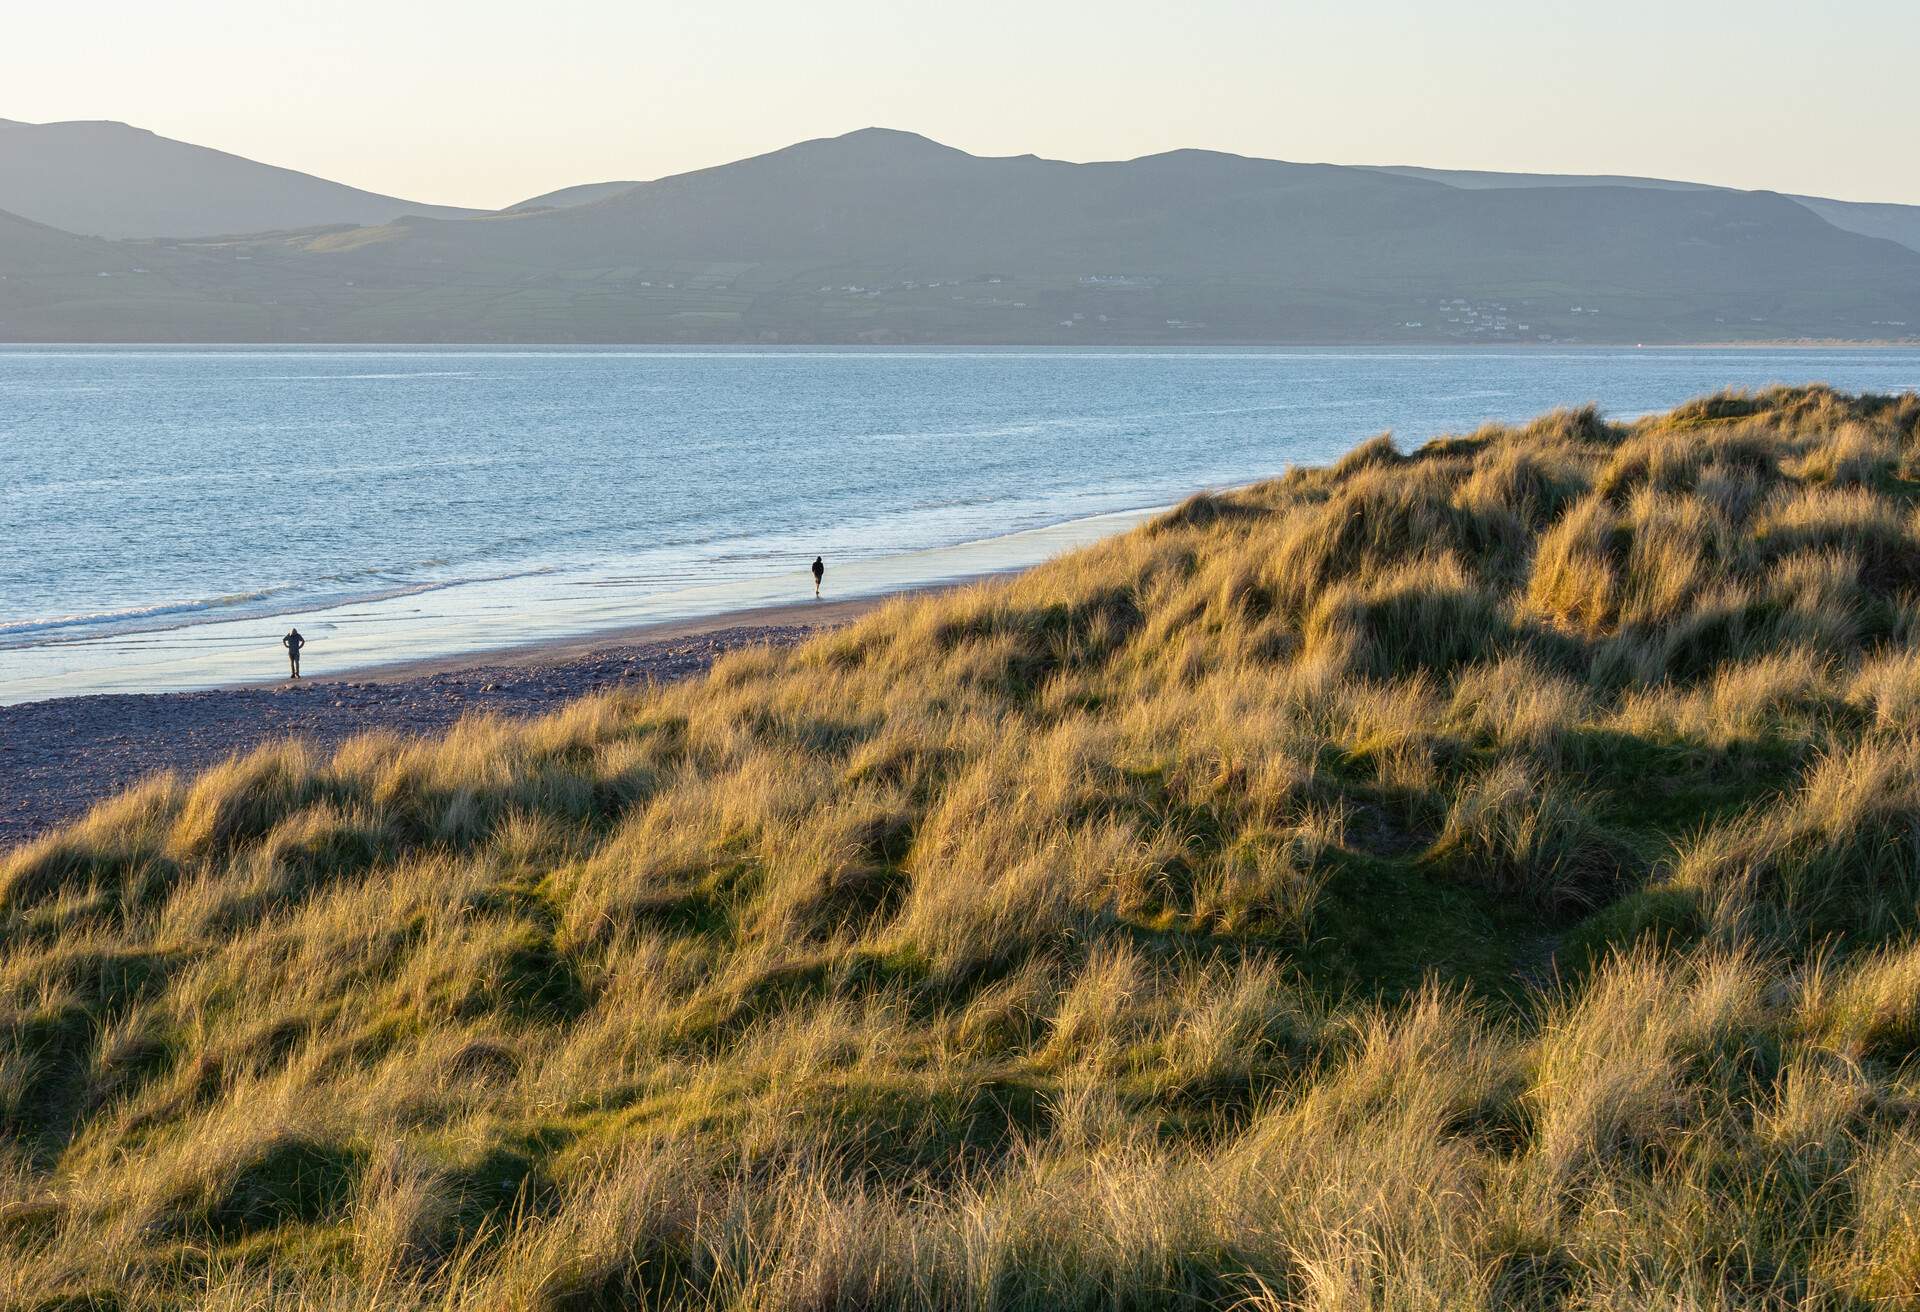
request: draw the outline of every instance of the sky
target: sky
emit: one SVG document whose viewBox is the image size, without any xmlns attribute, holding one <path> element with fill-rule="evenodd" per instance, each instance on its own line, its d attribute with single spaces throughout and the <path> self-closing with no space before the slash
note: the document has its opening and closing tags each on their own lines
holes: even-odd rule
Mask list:
<svg viewBox="0 0 1920 1312">
<path fill-rule="evenodd" d="M 1920 54 L 1920 4 L 1910 0 L 1739 0 L 1349 0 L 1333 3 L 1245 0 L 1054 2 L 1050 0 L 699 0 L 114 0 L 14 2 L 0 19 L 0 117 L 31 121 L 109 119 L 412 200 L 493 208 L 574 183 L 659 177 L 870 125 L 909 129 L 976 153 L 1109 160 L 1192 146 L 1292 160 L 1553 172 L 1628 173 L 1866 200 L 1920 203 L 1920 108 L 1911 85 Z"/>
</svg>

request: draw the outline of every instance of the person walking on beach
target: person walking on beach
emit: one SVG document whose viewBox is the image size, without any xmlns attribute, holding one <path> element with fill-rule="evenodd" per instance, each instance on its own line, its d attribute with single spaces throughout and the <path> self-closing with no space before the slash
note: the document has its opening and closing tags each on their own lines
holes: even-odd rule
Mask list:
<svg viewBox="0 0 1920 1312">
<path fill-rule="evenodd" d="M 811 570 L 814 580 L 816 597 L 820 596 L 822 582 L 825 570 L 823 559 L 817 555 L 811 566 Z"/>
<path fill-rule="evenodd" d="M 296 627 L 282 639 L 282 645 L 287 649 L 290 661 L 291 678 L 296 680 L 300 678 L 300 653 L 306 642 Z"/>
</svg>

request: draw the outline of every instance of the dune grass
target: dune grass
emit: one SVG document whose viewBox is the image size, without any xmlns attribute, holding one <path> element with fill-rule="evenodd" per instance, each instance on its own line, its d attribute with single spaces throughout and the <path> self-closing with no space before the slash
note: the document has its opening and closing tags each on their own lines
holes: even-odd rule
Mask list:
<svg viewBox="0 0 1920 1312">
<path fill-rule="evenodd" d="M 1321 469 L 1190 502 L 1142 529 L 1003 583 L 896 605 L 793 650 L 737 653 L 698 683 L 586 700 L 530 726 L 475 719 L 433 742 L 371 736 L 327 756 L 280 745 L 190 779 L 158 778 L 0 861 L 0 1307 L 609 1308 L 1868 1309 L 1920 1304 L 1920 403 L 1802 389 L 1716 396 L 1624 426 L 1575 410 L 1400 452 L 1382 438 Z"/>
</svg>

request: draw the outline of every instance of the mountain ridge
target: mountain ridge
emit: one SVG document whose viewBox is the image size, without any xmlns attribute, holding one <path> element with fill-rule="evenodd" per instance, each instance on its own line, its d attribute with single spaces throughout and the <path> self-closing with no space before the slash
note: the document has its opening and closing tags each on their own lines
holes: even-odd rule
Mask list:
<svg viewBox="0 0 1920 1312">
<path fill-rule="evenodd" d="M 1629 175 L 1535 174 L 1482 170 L 1453 170 L 1404 165 L 1368 166 L 1401 176 L 1418 177 L 1457 187 L 1471 189 L 1618 186 L 1679 191 L 1738 191 L 1743 190 L 1711 184 Z M 1920 206 L 1881 202 L 1847 201 L 1807 194 L 1764 191 L 1758 194 L 1779 194 L 1795 201 L 1837 227 L 1861 235 L 1883 237 L 1920 252 Z"/>
<path fill-rule="evenodd" d="M 181 238 L 381 221 L 410 211 L 450 217 L 483 213 L 459 207 L 429 205 L 380 194 L 213 148 L 184 142 L 114 120 L 73 120 L 43 124 L 0 118 L 0 208 L 81 235 L 118 239 Z M 102 176 L 110 176 L 117 185 L 101 186 Z"/>
<path fill-rule="evenodd" d="M 1271 160 L 1192 148 L 1093 163 L 971 154 L 912 132 L 877 128 L 798 142 L 751 157 L 627 186 L 587 187 L 582 202 L 451 217 L 406 211 L 374 224 L 332 224 L 274 233 L 137 243 L 207 315 L 183 340 L 211 332 L 250 340 L 1097 343 L 1192 342 L 1586 342 L 1900 338 L 1920 321 L 1920 253 L 1888 237 L 1845 230 L 1790 196 L 1705 187 L 1661 188 L 1591 178 L 1576 185 L 1472 186 L 1376 168 Z M 29 268 L 0 291 L 0 334 L 22 341 L 54 331 L 87 339 L 124 331 L 102 286 L 35 277 Z"/>
</svg>

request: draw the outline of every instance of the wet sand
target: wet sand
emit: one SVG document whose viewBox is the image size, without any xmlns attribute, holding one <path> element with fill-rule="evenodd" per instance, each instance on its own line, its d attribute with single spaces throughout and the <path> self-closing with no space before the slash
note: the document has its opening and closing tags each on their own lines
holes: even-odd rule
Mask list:
<svg viewBox="0 0 1920 1312">
<path fill-rule="evenodd" d="M 899 597 L 928 594 L 966 585 L 987 576 L 976 577 L 935 587 L 902 589 L 881 595 L 842 600 L 817 600 L 732 611 L 702 618 L 648 623 L 577 636 L 474 653 L 361 667 L 339 674 L 338 679 L 382 684 L 415 680 L 435 675 L 458 673 L 483 666 L 494 671 L 560 665 L 592 658 L 614 649 L 648 648 L 730 632 L 810 630 L 837 627 Z M 304 673 L 316 684 L 329 681 L 313 660 L 314 648 L 308 648 Z M 236 684 L 234 690 L 261 686 L 257 684 Z"/>
<path fill-rule="evenodd" d="M 371 729 L 423 735 L 444 730 L 472 712 L 531 718 L 591 692 L 702 674 L 723 653 L 754 645 L 790 646 L 817 632 L 840 626 L 902 594 L 773 607 L 690 621 L 663 624 L 456 659 L 413 662 L 328 676 L 308 654 L 306 679 L 191 692 L 87 695 L 0 707 L 0 852 L 84 813 L 92 804 L 159 770 L 191 772 L 274 739 L 297 738 L 324 749 Z"/>
</svg>

